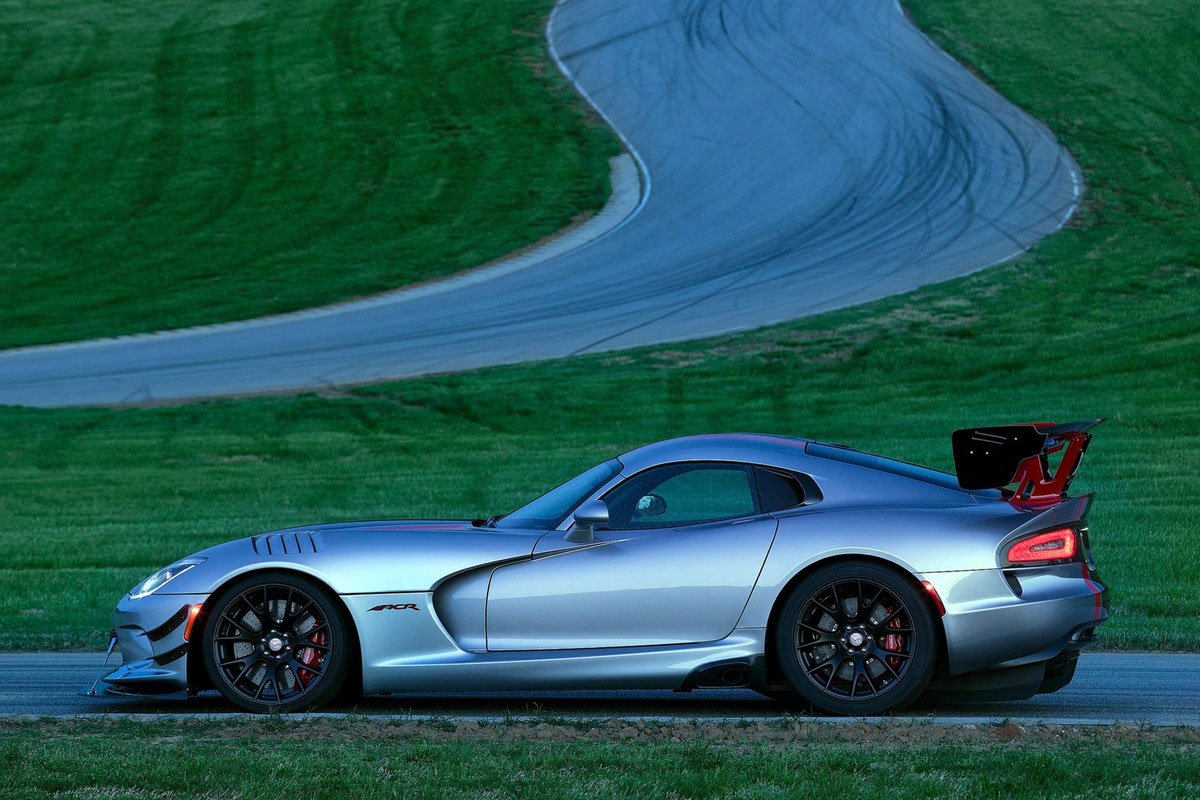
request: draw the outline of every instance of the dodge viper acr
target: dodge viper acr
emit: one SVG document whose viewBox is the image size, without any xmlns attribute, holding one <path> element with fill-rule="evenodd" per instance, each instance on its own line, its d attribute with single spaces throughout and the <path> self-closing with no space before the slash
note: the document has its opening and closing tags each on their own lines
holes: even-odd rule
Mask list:
<svg viewBox="0 0 1200 800">
<path fill-rule="evenodd" d="M 151 575 L 120 601 L 113 618 L 122 663 L 98 682 L 102 694 L 185 696 L 211 687 L 248 711 L 311 709 L 341 694 L 436 691 L 746 687 L 836 714 L 871 715 L 897 710 L 929 689 L 1014 699 L 1057 690 L 1071 681 L 1078 654 L 1108 617 L 1085 522 L 1091 496 L 1068 497 L 1067 489 L 1091 437 L 1092 422 L 970 428 L 954 432 L 955 475 L 813 440 L 754 434 L 697 435 L 648 445 L 601 463 L 509 514 L 480 521 L 389 521 L 325 524 L 249 536 L 200 551 Z"/>
</svg>

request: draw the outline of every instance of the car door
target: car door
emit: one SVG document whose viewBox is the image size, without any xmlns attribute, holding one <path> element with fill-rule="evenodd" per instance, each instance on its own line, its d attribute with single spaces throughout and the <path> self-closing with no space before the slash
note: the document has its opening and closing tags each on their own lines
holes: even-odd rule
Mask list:
<svg viewBox="0 0 1200 800">
<path fill-rule="evenodd" d="M 565 541 L 561 531 L 550 532 L 537 543 L 532 560 L 498 567 L 492 574 L 487 600 L 487 646 L 489 650 L 528 650 L 636 646 L 715 641 L 730 634 L 741 615 L 775 535 L 777 520 L 762 511 L 753 468 L 737 463 L 691 462 L 658 466 L 624 480 L 603 496 L 610 509 L 609 527 L 596 530 L 594 541 L 579 546 Z"/>
</svg>

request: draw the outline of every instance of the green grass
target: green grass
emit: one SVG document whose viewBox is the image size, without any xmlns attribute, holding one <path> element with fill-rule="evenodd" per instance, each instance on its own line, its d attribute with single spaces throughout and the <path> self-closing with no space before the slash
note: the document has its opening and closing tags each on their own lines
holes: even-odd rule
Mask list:
<svg viewBox="0 0 1200 800">
<path fill-rule="evenodd" d="M 1072 735 L 1065 740 L 1007 741 L 989 736 L 939 742 L 941 730 L 922 735 L 892 728 L 864 732 L 859 742 L 809 740 L 804 733 L 769 744 L 722 730 L 732 741 L 712 741 L 701 728 L 670 730 L 687 738 L 671 740 L 607 740 L 541 741 L 522 735 L 520 741 L 438 734 L 410 737 L 403 726 L 347 722 L 323 727 L 297 720 L 286 723 L 237 726 L 192 723 L 36 724 L 0 732 L 0 791 L 7 800 L 50 796 L 132 798 L 191 797 L 387 797 L 420 798 L 487 797 L 546 798 L 785 798 L 822 796 L 853 798 L 971 797 L 976 798 L 1194 798 L 1200 790 L 1200 754 L 1189 737 L 1176 741 L 1133 736 L 1129 741 Z"/>
<path fill-rule="evenodd" d="M 1107 2 L 1017 0 L 999 5 L 967 0 L 920 0 L 911 5 L 920 23 L 1013 99 L 1050 124 L 1087 170 L 1088 202 L 1072 224 L 1015 262 L 905 296 L 717 340 L 367 387 L 339 397 L 265 398 L 156 409 L 0 411 L 0 648 L 99 646 L 116 598 L 152 569 L 211 543 L 278 526 L 349 518 L 442 515 L 472 517 L 505 510 L 579 469 L 632 446 L 664 437 L 703 431 L 757 430 L 813 436 L 949 468 L 949 432 L 960 425 L 1105 416 L 1075 489 L 1100 492 L 1092 514 L 1093 542 L 1115 616 L 1101 631 L 1104 647 L 1200 650 L 1200 545 L 1194 514 L 1200 503 L 1200 213 L 1200 138 L 1192 110 L 1200 106 L 1200 19 L 1185 0 Z"/>
<path fill-rule="evenodd" d="M 546 236 L 602 205 L 608 192 L 607 158 L 616 153 L 616 137 L 593 119 L 546 56 L 542 25 L 553 0 L 422 0 L 400 3 L 377 0 L 157 0 L 150 4 L 87 0 L 0 0 L 0 296 L 0 347 L 153 330 L 259 316 L 374 293 L 477 266 Z"/>
</svg>

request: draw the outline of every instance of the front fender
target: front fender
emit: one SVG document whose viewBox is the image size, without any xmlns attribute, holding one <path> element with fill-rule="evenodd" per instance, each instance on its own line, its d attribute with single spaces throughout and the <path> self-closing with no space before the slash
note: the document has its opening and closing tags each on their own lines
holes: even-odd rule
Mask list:
<svg viewBox="0 0 1200 800">
<path fill-rule="evenodd" d="M 394 530 L 383 525 L 358 529 L 289 531 L 239 539 L 202 550 L 195 554 L 209 559 L 167 584 L 158 594 L 210 593 L 244 573 L 270 569 L 293 570 L 317 579 L 338 594 L 372 594 L 431 591 L 446 578 L 480 566 L 529 556 L 537 538 L 526 533 L 497 530 Z"/>
</svg>

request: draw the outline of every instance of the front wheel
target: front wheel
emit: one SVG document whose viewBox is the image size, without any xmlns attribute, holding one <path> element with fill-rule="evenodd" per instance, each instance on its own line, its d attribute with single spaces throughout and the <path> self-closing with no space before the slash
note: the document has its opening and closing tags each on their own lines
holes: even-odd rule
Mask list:
<svg viewBox="0 0 1200 800">
<path fill-rule="evenodd" d="M 914 701 L 927 686 L 935 669 L 937 650 L 933 616 L 926 601 L 906 576 L 886 567 L 863 561 L 846 561 L 816 569 L 792 590 L 775 625 L 776 648 L 781 668 L 793 689 L 819 711 L 841 715 L 875 715 L 895 711 Z"/>
<path fill-rule="evenodd" d="M 203 631 L 203 655 L 212 684 L 228 699 L 244 709 L 255 712 L 285 712 L 309 710 L 331 700 L 344 682 L 350 667 L 348 628 L 339 605 L 322 587 L 298 575 L 275 573 L 249 576 L 228 588 L 207 611 L 208 620 Z"/>
</svg>

